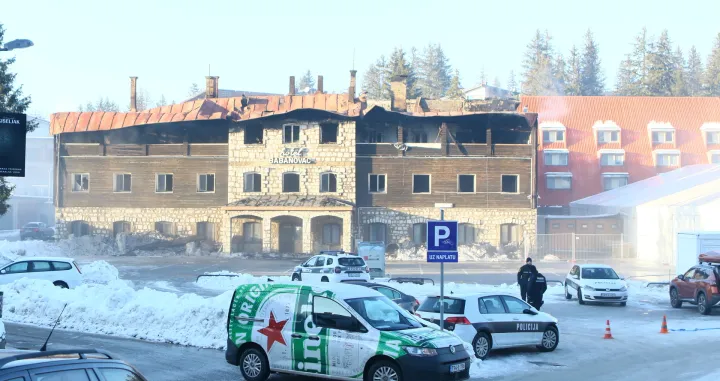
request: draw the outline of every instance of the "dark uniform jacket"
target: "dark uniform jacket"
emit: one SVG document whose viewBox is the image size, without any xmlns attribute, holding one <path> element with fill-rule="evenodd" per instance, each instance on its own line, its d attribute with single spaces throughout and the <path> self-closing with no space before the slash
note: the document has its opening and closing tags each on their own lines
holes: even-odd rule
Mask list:
<svg viewBox="0 0 720 381">
<path fill-rule="evenodd" d="M 528 284 L 528 298 L 533 306 L 539 309 L 539 306 L 542 305 L 543 296 L 547 289 L 547 280 L 542 274 L 538 273 L 533 276 Z"/>
<path fill-rule="evenodd" d="M 538 273 L 538 272 L 535 266 L 531 264 L 524 264 L 519 270 L 517 276 L 517 281 L 521 286 L 525 286 L 532 276 Z"/>
</svg>

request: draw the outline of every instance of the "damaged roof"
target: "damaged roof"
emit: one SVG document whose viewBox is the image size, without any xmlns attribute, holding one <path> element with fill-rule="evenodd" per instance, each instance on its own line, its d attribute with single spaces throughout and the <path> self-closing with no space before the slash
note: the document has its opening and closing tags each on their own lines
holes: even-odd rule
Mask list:
<svg viewBox="0 0 720 381">
<path fill-rule="evenodd" d="M 348 201 L 330 197 L 322 196 L 308 196 L 304 195 L 300 196 L 272 195 L 274 196 L 254 196 L 241 199 L 228 204 L 224 209 L 232 210 L 255 209 L 302 208 L 334 208 L 351 209 L 356 205 Z"/>
</svg>

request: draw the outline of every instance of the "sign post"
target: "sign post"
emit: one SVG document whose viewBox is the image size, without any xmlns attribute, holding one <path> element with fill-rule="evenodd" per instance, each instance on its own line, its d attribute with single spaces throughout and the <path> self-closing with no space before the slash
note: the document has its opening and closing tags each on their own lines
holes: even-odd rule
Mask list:
<svg viewBox="0 0 720 381">
<path fill-rule="evenodd" d="M 457 239 L 458 225 L 457 221 L 444 221 L 444 209 L 440 208 L 440 221 L 427 221 L 427 235 L 428 243 L 427 262 L 440 262 L 440 328 L 444 331 L 444 262 L 458 263 Z"/>
</svg>

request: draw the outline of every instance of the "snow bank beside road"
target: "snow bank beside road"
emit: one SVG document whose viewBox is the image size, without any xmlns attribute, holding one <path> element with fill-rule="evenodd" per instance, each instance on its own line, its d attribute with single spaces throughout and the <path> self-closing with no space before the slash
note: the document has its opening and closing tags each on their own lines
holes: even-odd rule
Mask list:
<svg viewBox="0 0 720 381">
<path fill-rule="evenodd" d="M 30 257 L 35 256 L 64 257 L 99 256 L 113 255 L 115 252 L 112 246 L 107 244 L 103 238 L 99 236 L 84 236 L 82 237 L 57 241 L 41 241 L 37 240 L 8 242 L 10 241 L 0 241 L 0 257 L 4 258 L 6 262 L 10 262 L 20 256 L 26 256 Z"/>
<path fill-rule="evenodd" d="M 256 276 L 249 274 L 239 273 L 235 273 L 227 271 L 204 273 L 208 276 L 201 276 L 195 283 L 200 287 L 216 290 L 233 290 L 239 286 L 239 285 L 251 283 L 265 283 L 269 280 L 276 282 L 290 282 L 291 278 L 288 276 L 275 276 L 271 277 L 265 276 Z"/>
<path fill-rule="evenodd" d="M 114 280 L 119 280 L 119 272 L 117 268 L 105 261 L 95 261 L 87 265 L 81 267 L 83 278 L 85 283 L 106 284 Z"/>
</svg>

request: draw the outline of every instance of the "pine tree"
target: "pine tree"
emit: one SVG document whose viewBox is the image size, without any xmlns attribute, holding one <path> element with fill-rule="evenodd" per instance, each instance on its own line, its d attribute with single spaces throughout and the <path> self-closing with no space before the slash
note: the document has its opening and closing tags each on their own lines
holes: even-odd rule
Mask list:
<svg viewBox="0 0 720 381">
<path fill-rule="evenodd" d="M 684 58 L 682 49 L 678 46 L 674 55 L 673 70 L 673 86 L 670 93 L 674 96 L 686 96 L 688 95 L 686 79 L 686 62 Z"/>
<path fill-rule="evenodd" d="M 434 99 L 438 99 L 445 95 L 450 86 L 451 78 L 450 66 L 446 57 L 440 45 L 434 45 L 430 44 L 424 50 L 422 59 L 420 60 L 418 68 L 418 87 L 423 97 Z"/>
<path fill-rule="evenodd" d="M 689 52 L 685 78 L 688 96 L 701 96 L 703 92 L 703 66 L 701 58 L 694 45 L 692 46 Z"/>
<path fill-rule="evenodd" d="M 459 71 L 456 68 L 453 76 L 452 76 L 449 87 L 446 94 L 446 97 L 452 99 L 465 99 L 465 95 L 461 87 Z"/>
<path fill-rule="evenodd" d="M 370 65 L 363 78 L 362 89 L 367 92 L 368 98 L 374 100 L 386 100 L 390 99 L 389 92 L 387 85 L 389 79 L 386 74 L 387 62 L 385 56 L 381 56 L 375 63 Z"/>
<path fill-rule="evenodd" d="M 704 86 L 705 88 L 705 94 L 709 96 L 720 96 L 720 32 L 716 38 L 715 43 L 706 65 Z"/>
<path fill-rule="evenodd" d="M 511 70 L 509 75 L 508 82 L 508 90 L 512 92 L 513 93 L 518 93 L 517 84 L 514 71 Z"/>
<path fill-rule="evenodd" d="M 146 110 L 152 108 L 153 101 L 148 91 L 144 89 L 140 89 L 137 93 L 136 101 L 137 107 L 137 111 L 141 111 Z"/>
<path fill-rule="evenodd" d="M 387 81 L 398 75 L 406 75 L 407 97 L 412 98 L 419 92 L 417 88 L 417 80 L 415 70 L 407 59 L 405 51 L 401 48 L 396 47 L 387 63 L 386 69 Z M 389 81 L 386 87 L 389 92 Z"/>
<path fill-rule="evenodd" d="M 312 74 L 310 70 L 307 70 L 307 71 L 300 79 L 298 88 L 300 92 L 306 92 L 310 90 L 315 88 L 315 81 Z"/>
<path fill-rule="evenodd" d="M 15 87 L 14 83 L 16 75 L 9 71 L 10 66 L 15 62 L 15 58 L 11 58 L 4 60 L 0 57 L 0 112 L 17 113 L 25 113 L 31 103 L 31 96 L 23 96 L 22 86 Z M 9 209 L 7 202 L 11 196 L 14 189 L 14 186 L 7 182 L 5 178 L 0 177 L 0 216 L 4 215 Z M 29 120 L 27 122 L 27 132 L 31 132 L 37 127 L 37 123 Z M 0 45 L 2 47 L 5 29 L 2 24 L 0 24 Z"/>
<path fill-rule="evenodd" d="M 574 44 L 570 50 L 565 77 L 565 95 L 576 96 L 581 95 L 582 87 L 581 57 L 577 48 Z"/>
<path fill-rule="evenodd" d="M 558 95 L 565 95 L 566 79 L 566 64 L 564 59 L 562 55 L 558 54 L 555 60 L 553 67 L 553 77 L 554 93 Z"/>
<path fill-rule="evenodd" d="M 672 50 L 672 45 L 667 30 L 663 30 L 658 40 L 651 43 L 648 58 L 648 72 L 646 82 L 647 89 L 650 95 L 659 96 L 671 96 L 674 83 L 675 56 Z"/>
<path fill-rule="evenodd" d="M 604 76 L 601 69 L 601 61 L 599 57 L 599 48 L 590 29 L 585 33 L 585 44 L 581 60 L 581 95 L 588 96 L 596 96 L 603 95 L 605 86 L 604 81 Z"/>
<path fill-rule="evenodd" d="M 190 87 L 188 91 L 188 98 L 191 98 L 196 96 L 201 93 L 201 89 L 199 87 L 197 83 L 193 83 Z"/>
<path fill-rule="evenodd" d="M 552 53 L 551 38 L 546 30 L 544 35 L 538 29 L 534 38 L 527 46 L 527 51 L 524 58 L 523 63 L 524 72 L 521 90 L 523 94 L 532 95 L 557 95 L 556 91 L 552 58 Z"/>
<path fill-rule="evenodd" d="M 644 27 L 635 39 L 633 50 L 621 64 L 618 74 L 616 95 L 635 96 L 645 96 L 650 95 L 647 85 L 649 55 L 647 33 Z"/>
<path fill-rule="evenodd" d="M 498 77 L 496 76 L 493 81 L 493 86 L 497 88 L 501 88 L 502 86 L 500 81 Z"/>
<path fill-rule="evenodd" d="M 484 67 L 484 65 L 481 69 L 479 85 L 482 86 L 486 86 L 487 84 L 487 79 Z"/>
<path fill-rule="evenodd" d="M 165 97 L 164 94 L 161 94 L 161 96 L 160 100 L 156 103 L 156 107 L 160 107 L 168 105 Z"/>
<path fill-rule="evenodd" d="M 422 57 L 418 54 L 418 48 L 412 47 L 410 53 L 410 67 L 412 72 L 415 73 L 417 81 L 418 82 L 414 88 L 412 94 L 409 90 L 407 95 L 408 99 L 412 99 L 420 97 L 422 94 L 422 90 L 419 83 L 420 81 L 420 73 L 422 62 Z"/>
</svg>

